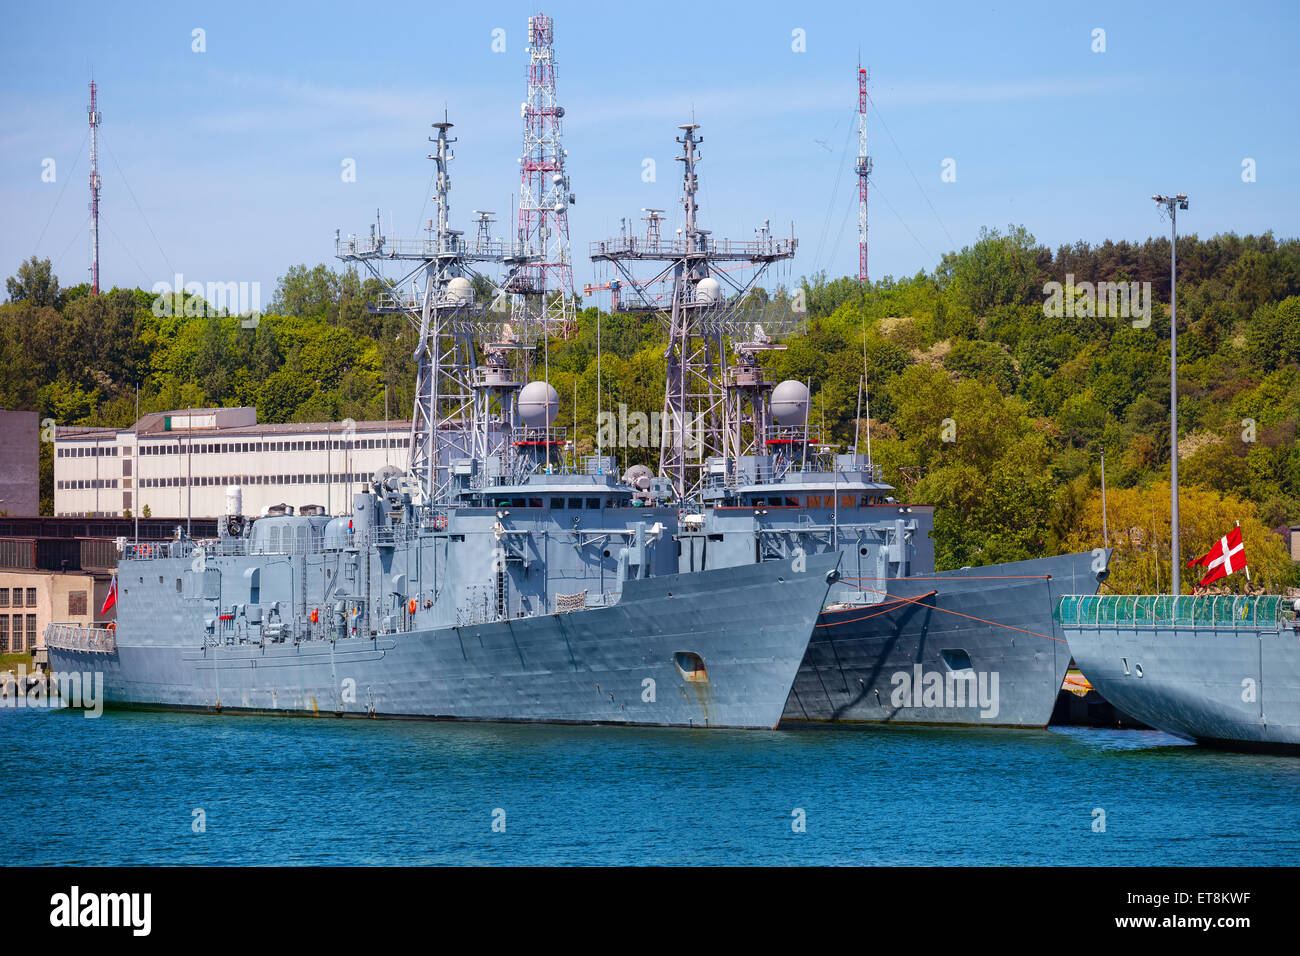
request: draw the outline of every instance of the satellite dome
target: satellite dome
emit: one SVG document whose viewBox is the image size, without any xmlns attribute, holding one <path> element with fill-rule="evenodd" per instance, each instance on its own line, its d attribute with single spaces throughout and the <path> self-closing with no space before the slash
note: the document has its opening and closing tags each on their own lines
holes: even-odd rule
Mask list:
<svg viewBox="0 0 1300 956">
<path fill-rule="evenodd" d="M 785 426 L 800 426 L 805 423 L 810 402 L 808 389 L 803 383 L 796 380 L 785 380 L 778 384 L 772 392 L 771 403 L 772 414 L 778 424 Z"/>
<path fill-rule="evenodd" d="M 654 475 L 653 471 L 647 466 L 642 464 L 638 464 L 630 467 L 623 477 L 624 484 L 641 491 L 647 490 Z"/>
<path fill-rule="evenodd" d="M 459 276 L 451 279 L 448 283 L 446 289 L 446 297 L 452 304 L 461 305 L 470 304 L 473 300 L 473 291 L 471 283 L 467 278 Z"/>
<path fill-rule="evenodd" d="M 713 304 L 720 302 L 722 298 L 722 289 L 719 281 L 711 277 L 706 277 L 698 282 L 695 288 L 696 300 L 704 303 Z"/>
<path fill-rule="evenodd" d="M 559 407 L 558 392 L 550 384 L 542 381 L 533 381 L 524 386 L 519 395 L 518 402 L 519 415 L 526 426 L 534 428 L 546 427 L 553 423 L 558 415 Z"/>
</svg>

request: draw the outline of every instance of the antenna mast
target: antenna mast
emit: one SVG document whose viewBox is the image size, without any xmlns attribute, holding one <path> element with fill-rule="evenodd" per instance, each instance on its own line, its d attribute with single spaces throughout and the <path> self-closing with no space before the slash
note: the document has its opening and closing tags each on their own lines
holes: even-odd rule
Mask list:
<svg viewBox="0 0 1300 956">
<path fill-rule="evenodd" d="M 565 168 L 561 121 L 566 112 L 557 102 L 553 20 L 540 12 L 529 18 L 529 60 L 527 100 L 521 105 L 523 125 L 523 149 L 520 157 L 521 183 L 516 240 L 525 247 L 535 247 L 540 253 L 539 259 L 519 269 L 509 287 L 516 327 L 533 315 L 545 331 L 568 337 L 573 333 L 576 314 L 567 211 L 575 199 Z M 529 298 L 541 300 L 530 309 Z"/>
<path fill-rule="evenodd" d="M 479 397 L 485 385 L 500 386 L 508 392 L 515 383 L 484 380 L 499 373 L 496 353 L 520 346 L 527 326 L 512 332 L 504 287 L 512 282 L 519 268 L 534 261 L 531 250 L 490 238 L 491 211 L 476 211 L 477 233 L 472 242 L 450 224 L 450 164 L 456 139 L 448 135 L 454 124 L 445 119 L 432 124 L 434 151 L 427 156 L 436 166 L 435 218 L 428 220 L 426 238 L 415 240 L 384 236 L 380 223 L 371 224 L 369 236 L 335 234 L 336 258 L 361 264 L 384 286 L 373 312 L 403 314 L 416 334 L 414 354 L 417 370 L 408 472 L 428 504 L 446 501 L 450 486 L 450 460 L 459 457 L 484 457 L 494 450 L 481 446 L 495 437 L 474 427 L 481 417 Z M 500 287 L 479 270 L 489 265 L 504 265 L 509 275 Z M 396 280 L 388 279 L 382 267 L 399 263 L 406 272 Z M 487 365 L 478 358 L 482 350 Z"/>
<path fill-rule="evenodd" d="M 646 236 L 638 238 L 625 231 L 617 237 L 591 243 L 591 261 L 612 265 L 618 274 L 617 292 L 626 294 L 619 307 L 624 311 L 657 313 L 668 328 L 667 369 L 659 473 L 672 480 L 678 497 L 691 498 L 704 485 L 706 459 L 726 456 L 735 443 L 736 430 L 729 422 L 729 377 L 743 365 L 752 364 L 750 354 L 768 344 L 772 334 L 786 333 L 802 319 L 786 302 L 751 293 L 770 265 L 795 256 L 796 238 L 776 239 L 767 222 L 755 230 L 754 241 L 742 242 L 714 238 L 710 230 L 699 228 L 697 215 L 699 123 L 679 124 L 683 181 L 684 229 L 677 230 L 678 238 L 662 238 L 662 210 L 645 209 Z M 636 263 L 654 261 L 664 263 L 650 279 L 639 279 L 630 271 Z M 739 281 L 728 273 L 739 268 L 753 270 L 747 280 Z M 729 339 L 737 361 L 728 356 Z M 651 290 L 657 284 L 663 285 L 663 293 Z"/>
<path fill-rule="evenodd" d="M 98 294 L 100 290 L 99 221 L 99 204 L 101 180 L 98 170 L 97 132 L 103 116 L 97 109 L 97 84 L 92 80 L 89 85 L 90 89 L 90 104 L 88 108 L 88 118 L 91 134 L 89 183 L 91 197 L 89 207 L 91 215 L 91 227 L 92 261 L 90 269 L 91 276 L 92 294 Z"/>
<path fill-rule="evenodd" d="M 860 252 L 859 275 L 860 282 L 866 284 L 868 280 L 868 192 L 869 176 L 872 170 L 872 159 L 867 153 L 867 115 L 868 97 L 867 86 L 869 75 L 859 64 L 858 74 L 859 90 L 858 108 L 859 118 L 859 149 L 856 167 L 859 183 L 859 238 Z"/>
</svg>

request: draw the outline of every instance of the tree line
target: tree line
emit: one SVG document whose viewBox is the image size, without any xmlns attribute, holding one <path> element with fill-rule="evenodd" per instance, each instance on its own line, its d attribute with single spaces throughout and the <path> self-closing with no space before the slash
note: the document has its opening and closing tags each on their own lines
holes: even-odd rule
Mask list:
<svg viewBox="0 0 1300 956">
<path fill-rule="evenodd" d="M 910 278 L 885 277 L 865 286 L 850 277 L 807 276 L 798 285 L 808 315 L 803 330 L 764 358 L 771 376 L 812 383 L 812 427 L 843 450 L 870 433 L 874 460 L 904 498 L 936 504 L 936 556 L 942 568 L 1032 557 L 1091 544 L 1099 535 L 1102 454 L 1110 503 L 1107 526 L 1125 557 L 1111 583 L 1123 589 L 1154 588 L 1158 542 L 1168 542 L 1168 500 L 1159 506 L 1161 482 L 1169 482 L 1169 239 L 1043 247 L 1022 227 L 983 230 L 977 241 Z M 152 293 L 120 288 L 94 297 L 85 284 L 62 290 L 46 259 L 21 263 L 0 306 L 0 406 L 34 410 L 63 424 L 127 426 L 141 413 L 180 407 L 253 405 L 264 422 L 381 418 L 409 416 L 413 400 L 415 332 L 403 316 L 372 312 L 380 286 L 350 270 L 294 265 L 281 278 L 266 312 L 252 328 L 231 315 L 155 315 Z M 1212 519 L 1231 513 L 1246 527 L 1247 550 L 1273 586 L 1300 583 L 1277 530 L 1300 521 L 1300 240 L 1226 234 L 1178 238 L 1179 448 L 1187 558 L 1223 531 Z M 601 345 L 600 408 L 658 411 L 663 399 L 665 328 L 652 317 L 602 312 L 588 305 L 569 339 L 553 338 L 534 354 L 561 396 L 561 419 L 583 451 L 593 448 L 597 425 L 597 323 Z M 1152 305 L 1149 324 L 1092 307 L 1054 316 L 1043 306 L 1047 284 L 1150 283 Z M 626 463 L 656 464 L 655 449 L 626 449 Z M 42 505 L 51 507 L 52 466 L 43 461 Z M 864 379 L 870 411 L 857 412 Z"/>
</svg>

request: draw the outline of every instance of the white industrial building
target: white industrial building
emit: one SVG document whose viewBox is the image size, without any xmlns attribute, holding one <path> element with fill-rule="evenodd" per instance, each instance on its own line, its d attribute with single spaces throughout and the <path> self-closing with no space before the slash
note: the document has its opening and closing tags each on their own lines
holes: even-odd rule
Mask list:
<svg viewBox="0 0 1300 956">
<path fill-rule="evenodd" d="M 283 503 L 293 506 L 320 505 L 333 515 L 350 512 L 352 494 L 385 464 L 406 469 L 411 423 L 373 421 L 258 425 L 254 407 L 179 410 L 145 415 L 130 428 L 64 427 L 56 428 L 54 467 L 54 514 L 61 516 L 144 514 L 146 506 L 154 517 L 213 517 L 225 513 L 227 487 L 241 487 L 245 514 L 258 514 L 264 507 Z"/>
</svg>

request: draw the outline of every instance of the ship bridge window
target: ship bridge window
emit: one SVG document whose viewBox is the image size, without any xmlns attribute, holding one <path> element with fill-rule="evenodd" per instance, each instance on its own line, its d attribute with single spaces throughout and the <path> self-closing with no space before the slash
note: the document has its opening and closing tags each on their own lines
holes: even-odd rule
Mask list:
<svg viewBox="0 0 1300 956">
<path fill-rule="evenodd" d="M 561 498 L 550 498 L 550 508 L 553 510 L 562 510 L 565 505 L 565 499 Z"/>
<path fill-rule="evenodd" d="M 586 505 L 588 509 L 600 509 L 601 505 L 601 498 L 588 498 L 586 501 Z"/>
<path fill-rule="evenodd" d="M 583 506 L 582 498 L 568 498 L 568 509 L 581 510 Z"/>
<path fill-rule="evenodd" d="M 522 497 L 515 497 L 510 499 L 509 506 L 512 507 L 526 507 L 526 499 Z"/>
<path fill-rule="evenodd" d="M 528 507 L 533 508 L 540 508 L 544 507 L 543 499 L 539 498 L 529 498 Z"/>
</svg>

